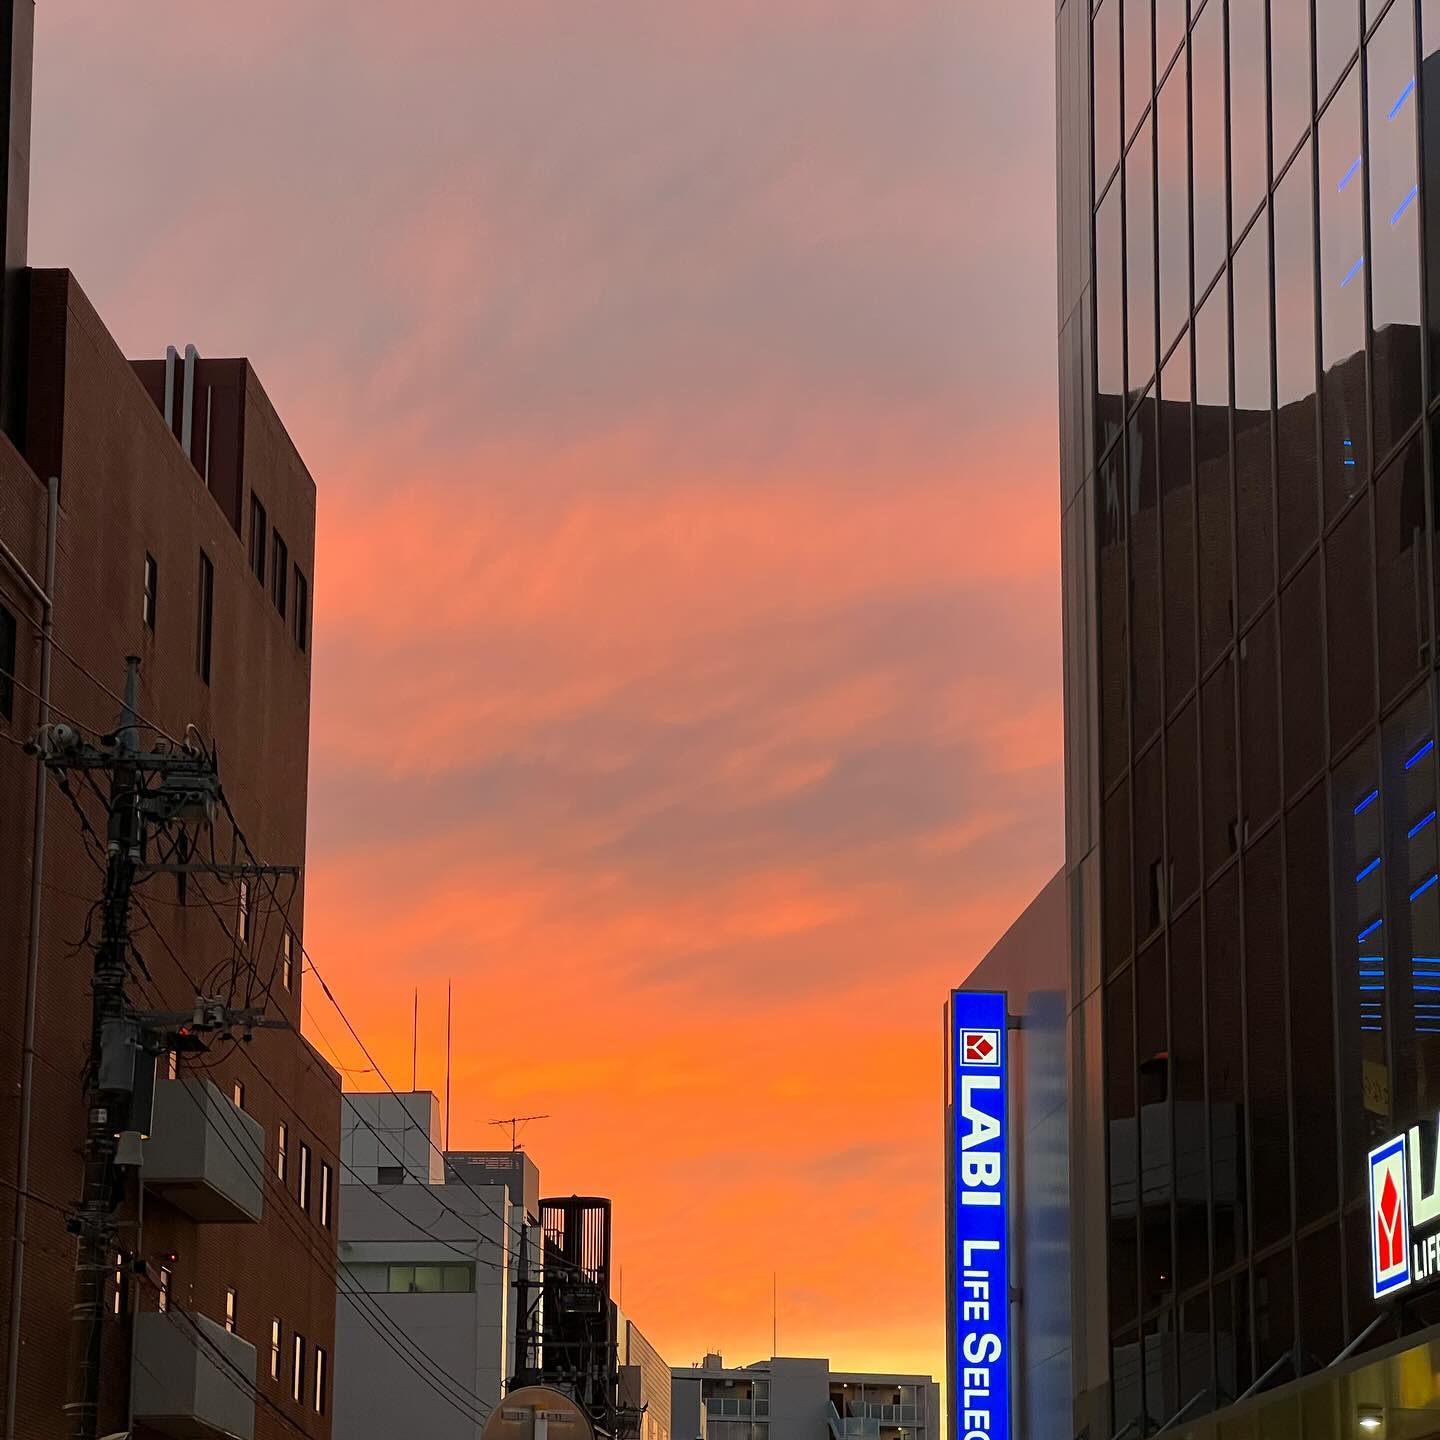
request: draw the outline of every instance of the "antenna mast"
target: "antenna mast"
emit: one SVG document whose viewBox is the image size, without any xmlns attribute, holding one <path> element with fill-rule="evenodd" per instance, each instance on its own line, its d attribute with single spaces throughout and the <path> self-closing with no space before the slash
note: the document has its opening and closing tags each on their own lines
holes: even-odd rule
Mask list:
<svg viewBox="0 0 1440 1440">
<path fill-rule="evenodd" d="M 492 1119 L 489 1123 L 495 1126 L 503 1128 L 508 1127 L 511 1133 L 511 1147 L 512 1153 L 523 1149 L 519 1142 L 519 1132 L 528 1122 L 552 1118 L 548 1115 L 540 1115 L 535 1115 L 509 1117 L 501 1119 Z"/>
</svg>

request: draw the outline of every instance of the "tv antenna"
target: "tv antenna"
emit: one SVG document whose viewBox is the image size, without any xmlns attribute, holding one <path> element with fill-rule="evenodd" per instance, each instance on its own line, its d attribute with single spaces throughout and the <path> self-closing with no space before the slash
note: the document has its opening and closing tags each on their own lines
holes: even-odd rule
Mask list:
<svg viewBox="0 0 1440 1440">
<path fill-rule="evenodd" d="M 519 1139 L 520 1132 L 528 1122 L 552 1118 L 548 1115 L 537 1115 L 510 1117 L 502 1119 L 492 1119 L 489 1123 L 500 1128 L 509 1127 L 511 1134 L 511 1147 L 512 1153 L 522 1149 Z"/>
</svg>

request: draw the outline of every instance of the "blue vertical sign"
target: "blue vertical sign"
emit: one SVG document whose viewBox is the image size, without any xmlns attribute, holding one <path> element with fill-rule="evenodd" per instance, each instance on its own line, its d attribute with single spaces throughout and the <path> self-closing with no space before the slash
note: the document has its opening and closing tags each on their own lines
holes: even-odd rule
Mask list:
<svg viewBox="0 0 1440 1440">
<path fill-rule="evenodd" d="M 955 1409 L 958 1440 L 1011 1440 L 1009 1260 L 1007 996 L 1003 993 L 956 990 L 951 995 L 954 1225 Z"/>
</svg>

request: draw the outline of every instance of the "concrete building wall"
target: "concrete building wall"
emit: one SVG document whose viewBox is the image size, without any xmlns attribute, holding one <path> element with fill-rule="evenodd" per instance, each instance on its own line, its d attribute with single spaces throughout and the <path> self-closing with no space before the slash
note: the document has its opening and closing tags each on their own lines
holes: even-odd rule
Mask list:
<svg viewBox="0 0 1440 1440">
<path fill-rule="evenodd" d="M 677 1375 L 672 1375 L 671 1392 L 671 1433 L 675 1440 L 703 1440 L 707 1432 L 706 1414 L 702 1396 L 702 1383 L 699 1375 Z"/>
<path fill-rule="evenodd" d="M 775 1357 L 770 1361 L 770 1420 L 772 1440 L 800 1440 L 804 1437 L 822 1437 L 827 1434 L 830 1399 L 829 1388 L 829 1363 L 824 1359 L 790 1358 Z"/>
</svg>

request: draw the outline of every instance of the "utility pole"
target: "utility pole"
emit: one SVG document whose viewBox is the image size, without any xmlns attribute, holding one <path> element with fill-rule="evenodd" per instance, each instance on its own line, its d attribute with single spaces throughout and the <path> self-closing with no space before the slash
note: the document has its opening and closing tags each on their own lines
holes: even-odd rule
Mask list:
<svg viewBox="0 0 1440 1440">
<path fill-rule="evenodd" d="M 83 1196 L 67 1227 L 77 1236 L 75 1291 L 71 1328 L 69 1380 L 64 1408 L 71 1440 L 97 1440 L 106 1281 L 116 1270 L 118 1210 L 125 1188 L 125 1167 L 118 1162 L 122 1136 L 136 1144 L 149 1129 L 156 1059 L 166 1048 L 205 1049 L 205 1036 L 243 1027 L 245 1039 L 257 1027 L 289 1028 L 286 1021 L 265 1019 L 260 1009 L 232 1010 L 226 1000 L 196 995 L 193 1011 L 136 1011 L 126 1002 L 125 983 L 131 959 L 130 904 L 135 879 L 157 873 L 205 872 L 229 877 L 296 873 L 293 866 L 146 863 L 147 842 L 153 827 L 215 820 L 220 784 L 212 757 L 196 746 L 140 751 L 136 711 L 139 659 L 127 656 L 122 714 L 116 731 L 90 746 L 68 725 L 44 725 L 32 744 L 48 769 L 63 776 L 69 769 L 107 773 L 110 780 L 101 937 L 94 956 L 90 1047 L 87 1074 Z"/>
</svg>

